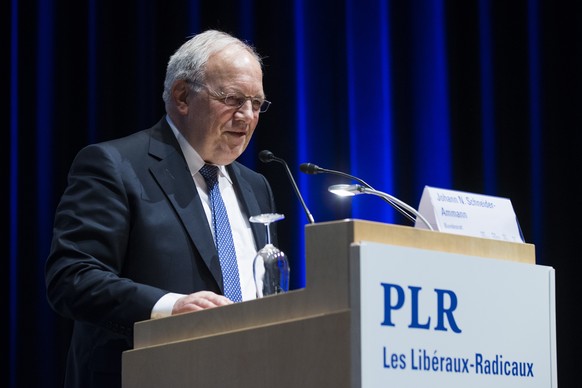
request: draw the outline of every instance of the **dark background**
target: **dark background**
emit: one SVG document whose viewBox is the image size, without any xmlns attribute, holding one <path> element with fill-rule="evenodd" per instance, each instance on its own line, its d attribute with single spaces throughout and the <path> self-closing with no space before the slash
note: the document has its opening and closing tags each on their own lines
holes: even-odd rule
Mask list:
<svg viewBox="0 0 582 388">
<path fill-rule="evenodd" d="M 168 57 L 191 35 L 209 28 L 220 29 L 250 41 L 265 58 L 264 87 L 272 106 L 262 117 L 253 140 L 241 161 L 265 174 L 272 184 L 285 220 L 278 223 L 282 248 L 291 257 L 293 287 L 303 287 L 303 227 L 307 222 L 281 165 L 258 163 L 256 153 L 267 148 L 287 161 L 317 222 L 353 217 L 402 224 L 408 223 L 378 199 L 367 195 L 344 203 L 328 195 L 327 186 L 346 181 L 330 175 L 307 176 L 299 173 L 298 164 L 308 162 L 351 173 L 416 207 L 425 185 L 510 198 L 520 222 L 526 242 L 536 245 L 537 262 L 556 269 L 558 381 L 562 387 L 577 387 L 581 340 L 576 318 L 579 307 L 580 227 L 582 92 L 582 3 L 547 0 L 509 1 L 387 1 L 166 1 L 58 1 L 6 0 L 0 4 L 3 55 L 1 76 L 2 94 L 2 175 L 5 180 L 3 198 L 2 288 L 8 328 L 1 344 L 10 372 L 2 374 L 5 387 L 60 387 L 71 323 L 56 316 L 47 305 L 44 288 L 44 262 L 49 251 L 53 212 L 64 188 L 69 165 L 80 148 L 89 143 L 119 137 L 151 126 L 163 116 L 162 87 Z"/>
</svg>

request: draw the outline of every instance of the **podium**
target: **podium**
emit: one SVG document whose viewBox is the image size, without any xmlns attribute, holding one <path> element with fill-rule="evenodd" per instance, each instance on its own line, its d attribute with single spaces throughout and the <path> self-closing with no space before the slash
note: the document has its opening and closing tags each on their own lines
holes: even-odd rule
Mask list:
<svg viewBox="0 0 582 388">
<path fill-rule="evenodd" d="M 306 288 L 282 294 L 207 310 L 135 323 L 133 349 L 123 353 L 122 382 L 124 388 L 143 387 L 319 387 L 440 386 L 557 387 L 555 320 L 554 273 L 552 268 L 536 265 L 534 245 L 462 236 L 374 222 L 348 219 L 340 221 L 313 224 L 305 226 L 306 256 Z"/>
</svg>

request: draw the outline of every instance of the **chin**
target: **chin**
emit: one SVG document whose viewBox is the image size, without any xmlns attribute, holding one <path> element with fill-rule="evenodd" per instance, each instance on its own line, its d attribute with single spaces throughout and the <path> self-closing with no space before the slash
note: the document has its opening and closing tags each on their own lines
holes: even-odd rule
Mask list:
<svg viewBox="0 0 582 388">
<path fill-rule="evenodd" d="M 243 144 L 238 144 L 234 146 L 229 146 L 224 143 L 219 146 L 215 151 L 211 162 L 220 165 L 227 165 L 231 163 L 241 156 L 247 147 L 248 143 L 246 142 Z"/>
<path fill-rule="evenodd" d="M 243 152 L 232 152 L 228 153 L 223 153 L 215 159 L 218 161 L 214 162 L 219 165 L 226 165 L 230 164 L 236 160 L 242 153 Z"/>
</svg>

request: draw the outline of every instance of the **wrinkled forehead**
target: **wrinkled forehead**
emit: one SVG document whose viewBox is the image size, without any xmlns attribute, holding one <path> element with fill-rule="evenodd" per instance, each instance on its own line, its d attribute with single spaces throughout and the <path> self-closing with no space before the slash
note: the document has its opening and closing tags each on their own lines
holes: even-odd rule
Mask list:
<svg viewBox="0 0 582 388">
<path fill-rule="evenodd" d="M 206 82 L 227 82 L 262 83 L 262 70 L 261 65 L 257 60 L 254 55 L 244 48 L 232 45 L 210 56 L 206 66 Z"/>
</svg>

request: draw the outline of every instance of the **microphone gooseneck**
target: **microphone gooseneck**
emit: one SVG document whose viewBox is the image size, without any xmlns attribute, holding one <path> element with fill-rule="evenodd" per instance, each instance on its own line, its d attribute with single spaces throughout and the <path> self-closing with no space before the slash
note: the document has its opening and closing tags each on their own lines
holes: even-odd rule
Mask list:
<svg viewBox="0 0 582 388">
<path fill-rule="evenodd" d="M 370 185 L 361 179 L 355 176 L 339 171 L 322 168 L 312 163 L 304 163 L 300 165 L 300 171 L 310 175 L 322 173 L 327 173 L 344 177 L 358 182 L 367 189 L 366 193 L 380 193 L 384 195 L 375 194 L 380 197 L 406 218 L 415 224 L 417 216 L 420 219 L 418 212 L 404 202 L 394 197 L 382 192 L 377 191 Z"/>
<path fill-rule="evenodd" d="M 275 156 L 271 151 L 267 150 L 262 150 L 259 154 L 259 160 L 264 163 L 275 161 L 284 165 L 287 175 L 301 204 L 310 223 L 315 223 L 314 219 L 307 207 L 300 192 L 291 172 L 286 162 L 282 159 Z"/>
<path fill-rule="evenodd" d="M 306 174 L 313 175 L 311 174 L 327 173 L 344 177 L 358 182 L 367 188 L 373 189 L 373 187 L 361 179 L 352 175 L 339 171 L 322 168 L 314 164 L 310 163 L 304 163 L 300 165 L 300 171 Z"/>
</svg>

